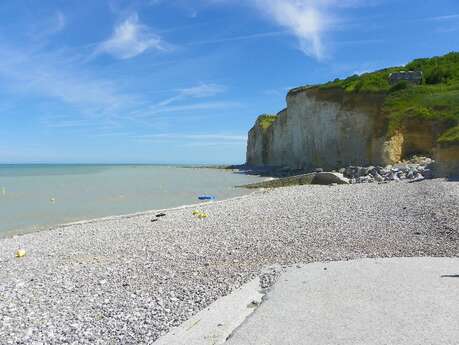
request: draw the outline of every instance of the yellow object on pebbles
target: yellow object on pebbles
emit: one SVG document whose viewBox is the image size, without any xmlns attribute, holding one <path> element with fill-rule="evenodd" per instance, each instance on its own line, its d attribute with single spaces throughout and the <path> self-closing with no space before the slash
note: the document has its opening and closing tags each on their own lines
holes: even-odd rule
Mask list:
<svg viewBox="0 0 459 345">
<path fill-rule="evenodd" d="M 16 250 L 15 256 L 18 258 L 20 258 L 26 256 L 26 251 L 23 249 L 20 249 Z"/>
<path fill-rule="evenodd" d="M 208 214 L 204 213 L 200 211 L 195 210 L 191 213 L 196 216 L 198 216 L 196 217 L 200 219 L 207 218 L 208 218 Z"/>
</svg>

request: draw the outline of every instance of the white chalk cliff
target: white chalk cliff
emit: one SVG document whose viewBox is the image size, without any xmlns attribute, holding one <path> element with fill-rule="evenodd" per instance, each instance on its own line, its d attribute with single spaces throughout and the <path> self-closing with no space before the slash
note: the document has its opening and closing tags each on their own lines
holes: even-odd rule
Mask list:
<svg viewBox="0 0 459 345">
<path fill-rule="evenodd" d="M 391 161 L 390 143 L 386 139 L 387 123 L 383 120 L 382 107 L 384 99 L 381 95 L 351 94 L 341 90 L 323 90 L 316 88 L 298 88 L 290 91 L 287 96 L 287 108 L 279 113 L 276 120 L 267 128 L 262 126 L 259 119 L 249 133 L 247 151 L 247 164 L 255 166 L 284 166 L 296 169 L 306 169 L 321 168 L 328 169 L 350 165 L 384 164 Z"/>
</svg>

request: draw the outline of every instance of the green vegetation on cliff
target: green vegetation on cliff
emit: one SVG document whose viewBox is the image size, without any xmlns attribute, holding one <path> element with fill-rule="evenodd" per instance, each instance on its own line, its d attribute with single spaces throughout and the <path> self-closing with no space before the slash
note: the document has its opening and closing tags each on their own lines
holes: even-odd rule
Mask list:
<svg viewBox="0 0 459 345">
<path fill-rule="evenodd" d="M 272 123 L 276 121 L 277 117 L 276 115 L 262 114 L 264 115 L 260 115 L 257 120 L 261 128 L 264 130 L 268 129 L 272 124 Z"/>
<path fill-rule="evenodd" d="M 438 139 L 438 143 L 459 143 L 459 52 L 453 52 L 439 57 L 416 59 L 404 66 L 392 67 L 377 71 L 360 75 L 354 75 L 342 80 L 338 79 L 321 85 L 302 87 L 291 90 L 290 94 L 301 92 L 311 89 L 325 90 L 340 89 L 348 93 L 363 94 L 381 94 L 384 98 L 384 103 L 382 109 L 384 115 L 388 121 L 388 136 L 394 134 L 396 130 L 402 128 L 406 121 L 412 119 L 434 123 L 440 128 L 448 129 Z M 401 79 L 398 83 L 390 83 L 390 74 L 403 71 L 417 71 L 422 72 L 422 81 L 418 85 Z M 278 117 L 274 115 L 265 114 L 258 117 L 258 124 L 264 130 L 269 129 Z"/>
<path fill-rule="evenodd" d="M 319 89 L 342 89 L 347 92 L 358 93 L 380 93 L 386 95 L 383 110 L 389 120 L 389 134 L 402 126 L 406 119 L 417 119 L 437 122 L 445 127 L 453 127 L 459 124 L 459 53 L 453 52 L 440 57 L 417 59 L 402 67 L 393 67 L 370 73 L 352 76 L 343 80 L 337 80 L 318 86 Z M 389 81 L 389 74 L 400 71 L 422 71 L 423 79 L 421 85 L 412 85 L 404 80 L 392 86 Z M 448 131 L 440 137 L 438 141 L 453 140 L 453 132 Z"/>
<path fill-rule="evenodd" d="M 459 144 L 459 125 L 451 128 L 441 135 L 438 141 L 441 144 L 447 145 L 450 144 Z"/>
<path fill-rule="evenodd" d="M 350 92 L 372 92 L 393 93 L 408 88 L 410 85 L 404 82 L 391 86 L 389 82 L 389 74 L 401 71 L 421 71 L 423 74 L 423 85 L 434 88 L 440 85 L 447 86 L 451 86 L 455 85 L 459 87 L 459 52 L 453 52 L 443 56 L 430 58 L 416 59 L 404 66 L 392 67 L 377 71 L 360 75 L 354 75 L 342 80 L 338 79 L 319 86 L 322 89 L 340 88 Z"/>
<path fill-rule="evenodd" d="M 419 86 L 410 88 L 393 94 L 387 97 L 384 106 L 384 111 L 389 115 L 389 129 L 392 131 L 402 126 L 405 119 L 414 118 L 422 120 L 428 120 L 442 123 L 447 127 L 452 127 L 459 123 L 459 85 L 455 86 L 449 86 L 443 85 L 434 87 L 421 85 Z"/>
<path fill-rule="evenodd" d="M 370 73 L 365 73 L 361 75 L 354 75 L 345 79 L 336 79 L 333 81 L 319 86 L 320 89 L 327 89 L 340 88 L 346 91 L 351 92 L 388 92 L 391 88 L 389 81 L 389 77 L 390 73 L 394 72 L 399 71 L 404 68 L 400 67 L 401 68 L 390 68 Z"/>
</svg>

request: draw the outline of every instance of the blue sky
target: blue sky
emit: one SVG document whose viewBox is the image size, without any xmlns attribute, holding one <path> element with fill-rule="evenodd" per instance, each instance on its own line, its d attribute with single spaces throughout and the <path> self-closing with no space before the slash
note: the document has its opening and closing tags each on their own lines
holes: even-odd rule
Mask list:
<svg viewBox="0 0 459 345">
<path fill-rule="evenodd" d="M 155 163 L 242 163 L 245 159 L 246 134 L 259 113 L 275 113 L 284 107 L 287 89 L 306 84 L 313 84 L 389 66 L 405 64 L 414 58 L 438 55 L 459 49 L 459 0 L 147 0 L 116 1 L 112 0 L 1 0 L 0 5 L 0 163 L 32 162 L 99 163 L 122 162 Z"/>
</svg>

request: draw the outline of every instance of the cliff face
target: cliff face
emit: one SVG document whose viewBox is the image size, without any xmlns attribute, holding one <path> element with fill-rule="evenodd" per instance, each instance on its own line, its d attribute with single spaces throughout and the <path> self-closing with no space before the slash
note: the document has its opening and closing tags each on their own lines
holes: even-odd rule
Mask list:
<svg viewBox="0 0 459 345">
<path fill-rule="evenodd" d="M 247 164 L 254 166 L 268 166 L 310 170 L 317 168 L 331 169 L 354 165 L 382 165 L 395 163 L 414 154 L 422 154 L 440 156 L 438 152 L 446 152 L 437 145 L 437 139 L 447 127 L 447 122 L 407 118 L 396 131 L 389 135 L 388 124 L 388 117 L 383 108 L 385 98 L 383 94 L 371 94 L 351 93 L 338 89 L 298 88 L 290 91 L 287 96 L 287 108 L 279 113 L 276 120 L 267 126 L 258 119 L 248 136 L 247 157 Z"/>
<path fill-rule="evenodd" d="M 247 164 L 258 166 L 285 166 L 296 169 L 311 169 L 320 167 L 325 169 L 329 169 L 351 165 L 383 164 L 391 160 L 390 155 L 393 150 L 390 144 L 384 145 L 386 141 L 387 122 L 382 113 L 383 97 L 379 95 L 363 94 L 351 94 L 339 89 L 321 90 L 314 88 L 300 88 L 290 91 L 287 97 L 287 108 L 278 114 L 277 120 L 268 128 L 261 128 L 259 120 L 249 132 L 247 152 Z"/>
<path fill-rule="evenodd" d="M 459 131 L 459 52 L 453 52 L 442 56 L 415 60 L 402 67 L 393 67 L 340 79 L 312 87 L 303 87 L 291 90 L 287 96 L 287 109 L 274 116 L 262 116 L 250 131 L 247 152 L 247 164 L 259 166 L 283 166 L 295 169 L 307 169 L 320 168 L 329 169 L 353 165 L 380 165 L 394 163 L 416 154 L 440 157 L 445 171 L 459 174 L 458 163 Z"/>
</svg>

